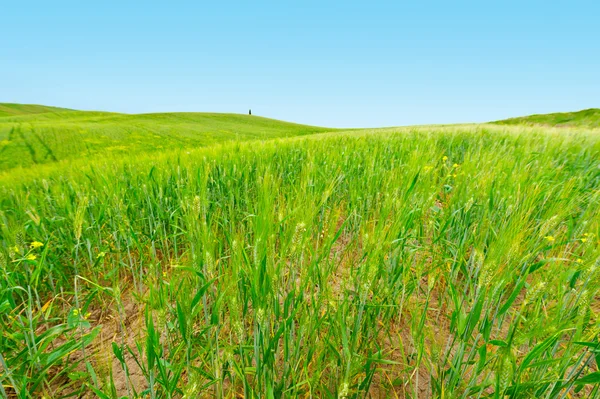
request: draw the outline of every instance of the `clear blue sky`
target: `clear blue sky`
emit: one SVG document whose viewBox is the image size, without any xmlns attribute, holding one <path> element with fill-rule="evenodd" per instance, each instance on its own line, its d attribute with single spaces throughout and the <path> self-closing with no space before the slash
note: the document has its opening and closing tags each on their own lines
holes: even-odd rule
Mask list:
<svg viewBox="0 0 600 399">
<path fill-rule="evenodd" d="M 258 115 L 324 126 L 377 126 L 484 121 L 519 115 L 600 107 L 600 4 L 592 1 L 430 1 L 394 2 L 312 1 L 179 2 L 81 1 L 23 1 L 4 1 L 0 8 L 0 102 L 35 103 L 73 108 L 127 112 L 191 111 L 246 112 L 250 108 Z"/>
</svg>

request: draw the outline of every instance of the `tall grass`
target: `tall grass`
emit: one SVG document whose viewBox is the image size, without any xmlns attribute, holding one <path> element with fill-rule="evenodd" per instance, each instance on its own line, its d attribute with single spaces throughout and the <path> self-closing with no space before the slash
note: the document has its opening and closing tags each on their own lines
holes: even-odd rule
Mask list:
<svg viewBox="0 0 600 399">
<path fill-rule="evenodd" d="M 61 165 L 3 175 L 0 182 L 2 280 L 0 286 L 0 367 L 3 395 L 23 398 L 92 395 L 104 398 L 284 397 L 533 398 L 600 397 L 598 297 L 600 146 L 596 132 L 560 134 L 533 129 L 488 126 L 352 133 L 229 145 L 155 157 L 132 156 L 120 161 L 98 161 L 70 168 Z"/>
</svg>

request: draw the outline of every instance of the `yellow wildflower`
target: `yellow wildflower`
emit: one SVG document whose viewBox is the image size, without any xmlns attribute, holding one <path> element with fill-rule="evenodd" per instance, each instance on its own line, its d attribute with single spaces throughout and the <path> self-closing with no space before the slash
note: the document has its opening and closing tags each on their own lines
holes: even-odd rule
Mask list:
<svg viewBox="0 0 600 399">
<path fill-rule="evenodd" d="M 453 166 L 453 168 L 458 168 L 460 165 L 456 163 L 454 163 Z"/>
<path fill-rule="evenodd" d="M 546 236 L 544 237 L 547 241 L 552 242 L 556 241 L 554 240 L 556 239 L 552 236 Z"/>
<path fill-rule="evenodd" d="M 449 159 L 448 158 L 447 156 L 443 156 L 442 161 L 445 162 Z"/>
<path fill-rule="evenodd" d="M 36 255 L 32 254 L 28 254 L 30 255 L 27 255 L 26 259 L 31 261 L 36 260 L 37 256 L 36 258 Z"/>
<path fill-rule="evenodd" d="M 581 238 L 581 242 L 583 243 L 587 242 L 587 238 Z"/>
<path fill-rule="evenodd" d="M 97 258 L 101 258 L 105 256 L 107 254 L 104 252 L 100 252 L 99 254 L 98 252 Z"/>
<path fill-rule="evenodd" d="M 34 249 L 39 248 L 44 246 L 45 245 L 41 242 L 37 241 L 33 241 L 30 245 L 31 248 Z"/>
<path fill-rule="evenodd" d="M 431 171 L 429 170 L 433 169 L 433 167 L 429 165 L 427 165 L 424 167 L 424 171 Z"/>
<path fill-rule="evenodd" d="M 20 253 L 20 250 L 18 246 L 14 246 L 11 248 L 13 252 Z"/>
<path fill-rule="evenodd" d="M 582 264 L 583 262 L 583 260 L 579 258 L 576 260 L 576 263 Z"/>
</svg>

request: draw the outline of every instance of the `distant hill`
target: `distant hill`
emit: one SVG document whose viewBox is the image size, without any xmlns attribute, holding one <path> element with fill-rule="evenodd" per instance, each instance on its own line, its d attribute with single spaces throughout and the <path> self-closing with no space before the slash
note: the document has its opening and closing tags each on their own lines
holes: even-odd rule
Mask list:
<svg viewBox="0 0 600 399">
<path fill-rule="evenodd" d="M 529 125 L 539 125 L 560 127 L 563 126 L 596 128 L 600 127 L 600 109 L 595 108 L 574 112 L 539 114 L 521 117 L 518 117 L 492 122 L 497 124 L 516 125 L 520 124 Z"/>
<path fill-rule="evenodd" d="M 289 137 L 336 130 L 285 122 L 252 115 L 209 113 L 182 113 L 128 114 L 88 111 L 79 111 L 35 105 L 0 104 L 0 170 L 67 159 L 108 154 L 116 155 L 198 147 L 229 141 Z"/>
<path fill-rule="evenodd" d="M 38 114 L 52 112 L 58 112 L 69 111 L 69 109 L 39 105 L 31 104 L 0 103 L 0 118 L 3 117 L 25 115 Z"/>
<path fill-rule="evenodd" d="M 170 113 L 126 114 L 91 111 L 80 111 L 63 108 L 28 104 L 0 103 L 0 171 L 22 166 L 27 166 L 85 157 L 116 156 L 157 152 L 173 149 L 186 149 L 232 141 L 259 140 L 331 132 L 340 130 L 298 124 L 243 114 L 207 113 Z M 490 122 L 496 124 L 509 125 L 572 126 L 586 128 L 600 128 L 600 109 L 589 109 L 577 112 L 534 115 Z"/>
</svg>

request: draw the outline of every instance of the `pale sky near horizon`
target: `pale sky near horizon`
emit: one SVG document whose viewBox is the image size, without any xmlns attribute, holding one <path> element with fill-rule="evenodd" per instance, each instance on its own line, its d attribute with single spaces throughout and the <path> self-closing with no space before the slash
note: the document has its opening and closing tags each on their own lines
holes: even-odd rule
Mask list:
<svg viewBox="0 0 600 399">
<path fill-rule="evenodd" d="M 479 122 L 529 114 L 576 110 L 600 106 L 600 4 L 590 1 L 518 1 L 486 2 L 398 1 L 329 2 L 321 1 L 281 2 L 255 0 L 247 2 L 117 2 L 31 1 L 7 2 L 0 7 L 0 102 L 34 103 L 80 109 L 122 112 L 203 111 L 247 113 L 250 107 L 254 114 L 296 122 L 333 127 L 367 127 L 438 123 Z"/>
</svg>

